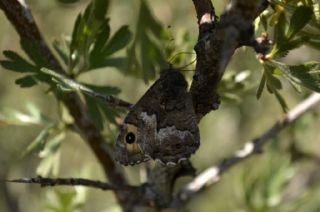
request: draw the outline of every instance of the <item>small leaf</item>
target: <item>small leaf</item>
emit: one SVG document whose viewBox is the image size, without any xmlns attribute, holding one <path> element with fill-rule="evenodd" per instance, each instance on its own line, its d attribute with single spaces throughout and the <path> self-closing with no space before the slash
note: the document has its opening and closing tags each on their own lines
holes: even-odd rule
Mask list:
<svg viewBox="0 0 320 212">
<path fill-rule="evenodd" d="M 286 19 L 284 12 L 281 12 L 279 15 L 277 22 L 277 23 L 274 28 L 274 38 L 276 45 L 281 45 L 281 44 L 286 42 L 287 40 L 285 36 L 285 31 L 287 22 Z"/>
<path fill-rule="evenodd" d="M 20 40 L 20 44 L 22 48 L 31 60 L 39 67 L 50 67 L 50 66 L 44 58 L 42 52 L 41 54 L 39 47 L 38 49 L 38 45 L 35 44 L 36 41 L 29 40 L 25 38 L 23 38 Z"/>
<path fill-rule="evenodd" d="M 263 74 L 256 94 L 257 99 L 260 99 L 262 93 L 264 89 L 266 82 L 266 78 L 265 74 Z"/>
<path fill-rule="evenodd" d="M 100 86 L 89 84 L 84 84 L 86 83 L 82 84 L 86 87 L 87 87 L 92 90 L 98 93 L 100 93 L 108 95 L 115 95 L 119 94 L 121 90 L 117 87 L 107 86 Z"/>
<path fill-rule="evenodd" d="M 271 74 L 266 74 L 267 80 L 267 84 L 272 87 L 276 89 L 277 90 L 283 89 L 282 88 L 282 84 L 280 80 Z"/>
<path fill-rule="evenodd" d="M 38 166 L 36 171 L 38 175 L 43 176 L 48 176 L 48 175 L 51 171 L 53 175 L 57 177 L 59 169 L 60 163 L 60 149 L 61 143 L 65 138 L 65 133 L 61 132 L 50 140 L 47 141 L 47 144 L 43 150 L 39 153 L 39 157 L 43 158 Z"/>
<path fill-rule="evenodd" d="M 47 140 L 48 139 L 50 134 L 55 127 L 55 125 L 49 125 L 41 131 L 38 135 L 28 146 L 22 155 L 24 156 L 32 152 L 37 151 L 42 151 L 44 148 L 46 144 Z"/>
<path fill-rule="evenodd" d="M 103 120 L 100 112 L 99 109 L 97 101 L 100 101 L 90 96 L 86 95 L 85 96 L 86 103 L 90 116 L 98 129 L 101 130 L 103 129 Z"/>
<path fill-rule="evenodd" d="M 277 50 L 277 55 L 278 57 L 282 57 L 286 56 L 289 51 L 293 49 L 295 49 L 299 47 L 305 43 L 309 38 L 307 36 L 303 36 L 293 40 L 291 40 L 285 43 L 282 43 L 279 47 L 278 52 Z"/>
<path fill-rule="evenodd" d="M 145 0 L 141 0 L 140 3 L 139 13 L 137 23 L 135 30 L 135 36 L 134 41 L 128 49 L 127 54 L 128 59 L 127 66 L 123 70 L 127 73 L 137 77 L 143 78 L 145 82 L 151 79 L 155 79 L 155 70 L 166 65 L 166 62 L 164 54 L 165 52 L 163 41 L 163 39 L 167 39 L 168 37 L 162 25 L 156 20 L 147 4 Z"/>
<path fill-rule="evenodd" d="M 320 50 L 320 38 L 318 39 L 313 38 L 309 39 L 307 42 L 306 40 L 306 44 L 313 48 Z"/>
<path fill-rule="evenodd" d="M 96 59 L 97 58 L 104 58 L 100 55 L 102 55 L 102 50 L 106 44 L 106 43 L 109 38 L 110 34 L 110 30 L 109 19 L 107 19 L 102 23 L 100 31 L 97 34 L 94 44 L 94 46 L 90 54 L 91 63 L 93 63 Z"/>
<path fill-rule="evenodd" d="M 320 63 L 318 62 L 310 62 L 301 65 L 293 66 L 288 66 L 284 64 L 278 63 L 277 64 L 278 68 L 282 71 L 282 73 L 291 79 L 295 82 L 304 86 L 314 91 L 319 92 L 320 92 Z"/>
<path fill-rule="evenodd" d="M 102 54 L 105 56 L 106 56 L 110 55 L 118 51 L 128 45 L 132 38 L 132 34 L 129 29 L 128 26 L 122 26 L 113 36 L 109 41 L 108 43 L 104 49 Z"/>
<path fill-rule="evenodd" d="M 19 79 L 15 80 L 15 84 L 19 85 L 22 88 L 28 88 L 33 87 L 33 86 L 38 84 L 36 77 L 35 76 L 37 75 L 28 75 L 21 78 L 17 78 Z"/>
<path fill-rule="evenodd" d="M 292 38 L 306 25 L 311 18 L 313 14 L 313 12 L 312 8 L 305 6 L 299 6 L 294 12 L 291 18 L 290 23 L 286 37 L 290 40 Z"/>
<path fill-rule="evenodd" d="M 286 113 L 288 111 L 288 107 L 285 100 L 284 99 L 281 95 L 277 90 L 273 90 L 275 95 L 277 99 L 280 104 L 283 111 L 284 112 Z"/>
<path fill-rule="evenodd" d="M 120 116 L 120 114 L 124 112 L 123 110 L 111 108 L 104 103 L 105 102 L 99 101 L 98 100 L 98 105 L 100 109 L 108 120 L 110 122 L 114 124 L 117 124 L 116 119 L 116 118 Z"/>
<path fill-rule="evenodd" d="M 96 0 L 94 1 L 93 2 L 93 14 L 95 18 L 96 19 L 100 21 L 104 21 L 108 8 L 109 10 L 110 0 Z"/>
<path fill-rule="evenodd" d="M 4 60 L 0 61 L 1 66 L 2 66 L 7 69 L 12 71 L 24 73 L 25 72 L 37 72 L 38 70 L 38 68 L 28 62 L 19 55 L 16 53 L 12 51 L 4 51 L 3 53 L 9 60 Z"/>
<path fill-rule="evenodd" d="M 77 17 L 77 18 L 74 25 L 71 39 L 70 50 L 71 55 L 73 51 L 78 48 L 79 44 L 78 45 L 79 36 L 81 32 L 80 25 L 82 24 L 83 20 L 82 16 L 80 13 Z"/>
<path fill-rule="evenodd" d="M 150 10 L 148 5 L 145 0 L 142 0 L 140 5 L 139 18 L 142 22 L 143 19 L 145 21 L 144 25 L 148 26 L 148 27 L 152 32 L 152 33 L 156 35 L 160 35 L 163 31 L 161 24 L 156 20 Z"/>
<path fill-rule="evenodd" d="M 106 67 L 114 67 L 119 68 L 125 66 L 127 63 L 127 58 L 123 57 L 118 57 L 116 58 L 110 58 L 102 59 L 98 61 L 97 60 L 94 62 L 89 65 L 91 65 L 89 69 L 96 69 Z"/>
<path fill-rule="evenodd" d="M 62 47 L 61 43 L 56 40 L 54 40 L 52 44 L 53 44 L 53 47 L 63 61 L 67 66 L 69 62 L 69 53 L 68 49 L 67 49 L 63 47 Z"/>
</svg>

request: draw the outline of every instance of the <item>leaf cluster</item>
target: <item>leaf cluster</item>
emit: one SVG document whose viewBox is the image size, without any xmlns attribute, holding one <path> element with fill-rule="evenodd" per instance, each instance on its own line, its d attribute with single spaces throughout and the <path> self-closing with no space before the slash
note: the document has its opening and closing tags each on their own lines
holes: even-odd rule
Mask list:
<svg viewBox="0 0 320 212">
<path fill-rule="evenodd" d="M 288 65 L 275 60 L 277 59 L 286 56 L 290 51 L 298 48 L 302 45 L 306 45 L 319 50 L 320 32 L 320 27 L 318 7 L 317 1 L 283 1 L 273 0 L 273 12 L 267 11 L 262 14 L 259 18 L 260 24 L 267 30 L 270 25 L 273 29 L 273 36 L 274 44 L 271 51 L 262 62 L 264 70 L 256 96 L 259 99 L 265 87 L 269 93 L 274 94 L 284 111 L 288 108 L 284 98 L 281 95 L 279 91 L 283 88 L 282 83 L 279 78 L 281 76 L 288 80 L 291 85 L 299 92 L 301 92 L 301 86 L 305 87 L 314 91 L 319 92 L 320 84 L 319 65 L 319 61 L 307 61 L 306 63 L 298 65 Z"/>
</svg>

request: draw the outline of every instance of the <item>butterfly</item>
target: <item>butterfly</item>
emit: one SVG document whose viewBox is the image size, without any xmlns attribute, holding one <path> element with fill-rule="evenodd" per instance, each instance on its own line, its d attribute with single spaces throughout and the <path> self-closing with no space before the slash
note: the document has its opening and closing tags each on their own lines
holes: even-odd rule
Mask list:
<svg viewBox="0 0 320 212">
<path fill-rule="evenodd" d="M 118 137 L 115 144 L 115 158 L 121 165 L 134 165 L 152 159 L 166 165 L 174 165 L 190 157 L 198 148 L 200 144 L 200 138 L 196 115 L 194 111 L 191 95 L 187 90 L 188 85 L 183 75 L 179 71 L 172 69 L 162 71 L 159 79 L 154 83 L 131 109 L 125 118 Z"/>
</svg>

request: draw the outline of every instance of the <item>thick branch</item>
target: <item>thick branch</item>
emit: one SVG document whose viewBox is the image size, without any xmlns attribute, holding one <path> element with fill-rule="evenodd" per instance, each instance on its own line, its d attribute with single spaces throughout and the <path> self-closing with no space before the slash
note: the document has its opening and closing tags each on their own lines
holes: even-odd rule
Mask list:
<svg viewBox="0 0 320 212">
<path fill-rule="evenodd" d="M 122 190 L 133 191 L 139 187 L 124 185 L 115 185 L 103 182 L 80 178 L 46 178 L 39 176 L 35 178 L 23 178 L 12 180 L 7 180 L 7 182 L 22 183 L 36 184 L 40 184 L 42 186 L 40 187 L 55 186 L 82 186 L 96 188 L 104 190 Z"/>
<path fill-rule="evenodd" d="M 176 208 L 177 207 L 188 201 L 193 196 L 203 189 L 216 183 L 219 181 L 222 174 L 238 163 L 243 161 L 254 154 L 261 153 L 262 148 L 269 140 L 275 136 L 282 130 L 302 115 L 313 107 L 320 102 L 320 94 L 314 93 L 278 120 L 275 124 L 259 137 L 254 139 L 250 142 L 246 143 L 243 148 L 236 152 L 233 156 L 222 161 L 217 166 L 213 166 L 207 169 L 199 175 L 191 182 L 184 187 L 179 193 L 176 198 L 173 204 Z"/>
<path fill-rule="evenodd" d="M 257 15 L 267 7 L 266 0 L 262 0 L 258 1 L 254 0 L 233 0 L 221 17 L 219 23 L 215 17 L 214 8 L 212 5 L 210 0 L 193 0 L 197 14 L 199 26 L 199 35 L 198 42 L 195 47 L 195 50 L 197 54 L 197 60 L 196 69 L 190 91 L 192 95 L 195 109 L 198 116 L 199 120 L 210 111 L 216 108 L 219 98 L 217 93 L 217 89 L 226 67 L 229 62 L 232 55 L 236 49 L 242 45 L 247 45 L 251 42 L 254 42 L 252 23 Z M 211 18 L 206 18 L 210 14 Z"/>
<path fill-rule="evenodd" d="M 105 173 L 111 182 L 117 185 L 127 184 L 123 176 L 113 159 L 111 147 L 104 139 L 89 116 L 85 106 L 81 101 L 78 95 L 74 93 L 70 93 L 63 96 L 62 100 L 68 109 L 74 120 L 75 126 L 82 136 L 87 142 L 103 167 Z M 0 8 L 2 9 L 9 20 L 16 29 L 21 38 L 27 39 L 35 45 L 40 51 L 47 62 L 52 67 L 47 67 L 56 71 L 61 74 L 65 74 L 57 59 L 53 55 L 40 33 L 31 13 L 23 1 L 13 0 L 0 0 Z M 126 198 L 120 193 L 116 192 L 116 195 L 120 202 L 124 202 Z"/>
</svg>

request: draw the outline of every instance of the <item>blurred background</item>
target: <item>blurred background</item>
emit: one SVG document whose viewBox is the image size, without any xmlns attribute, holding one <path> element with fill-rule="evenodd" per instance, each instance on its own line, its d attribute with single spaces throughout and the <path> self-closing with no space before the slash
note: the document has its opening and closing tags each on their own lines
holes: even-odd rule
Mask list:
<svg viewBox="0 0 320 212">
<path fill-rule="evenodd" d="M 69 131 L 59 134 L 50 141 L 52 149 L 23 154 L 31 142 L 37 138 L 46 125 L 37 122 L 37 118 L 44 116 L 53 122 L 59 122 L 59 104 L 52 95 L 47 93 L 48 87 L 44 84 L 28 89 L 21 88 L 14 83 L 20 74 L 6 71 L 0 66 L 0 211 L 21 211 L 26 212 L 49 211 L 120 211 L 111 192 L 107 192 L 85 188 L 75 188 L 51 187 L 41 188 L 37 185 L 31 185 L 4 183 L 2 179 L 12 179 L 24 177 L 33 177 L 38 174 L 56 177 L 84 177 L 99 180 L 105 180 L 102 170 L 95 157 L 82 139 L 76 134 Z M 306 114 L 272 140 L 264 149 L 263 154 L 254 156 L 234 167 L 224 175 L 219 183 L 199 194 L 185 207 L 186 211 L 320 211 L 320 148 L 319 117 L 320 107 L 316 107 L 313 111 Z M 223 97 L 219 110 L 212 112 L 202 119 L 200 124 L 201 138 L 201 147 L 191 159 L 198 173 L 232 154 L 246 142 L 260 135 L 274 123 L 283 113 L 281 107 L 274 97 L 265 91 L 259 101 L 256 97 L 256 93 L 262 73 L 262 68 L 252 50 L 247 47 L 237 50 L 228 67 L 222 87 Z M 173 45 L 175 53 L 188 52 L 179 62 L 180 67 L 194 60 L 193 46 L 196 42 L 198 32 L 196 16 L 192 1 L 149 0 L 147 2 L 153 15 L 166 29 L 168 39 L 163 41 L 165 45 Z M 84 10 L 89 1 L 82 0 L 73 4 L 65 4 L 55 1 L 28 0 L 28 4 L 41 31 L 48 43 L 71 34 L 74 22 L 79 12 Z M 152 80 L 147 83 L 142 79 L 127 75 L 123 72 L 113 68 L 102 68 L 83 74 L 79 77 L 80 81 L 93 84 L 114 86 L 121 89 L 120 97 L 134 104 L 150 85 Z M 139 8 L 139 1 L 118 0 L 111 3 L 109 11 L 111 34 L 122 25 L 127 24 L 134 34 Z M 1 10 L 0 15 L 0 50 L 13 50 L 25 56 L 20 47 L 18 35 Z M 297 64 L 312 60 L 319 60 L 320 54 L 315 50 L 304 46 L 289 53 L 282 61 L 289 64 Z M 290 109 L 310 93 L 306 90 L 298 93 L 283 79 L 283 88 L 281 92 Z M 132 184 L 140 183 L 139 166 L 124 168 Z M 235 78 L 243 84 L 234 94 L 228 87 L 228 81 Z M 106 125 L 104 132 L 111 141 L 118 135 L 113 125 Z M 222 12 L 228 1 L 213 1 L 218 15 Z M 179 187 L 192 178 L 182 178 L 178 184 Z M 193 70 L 194 63 L 186 67 Z M 192 72 L 186 74 L 191 81 Z M 5 59 L 1 53 L 0 60 Z"/>
</svg>

